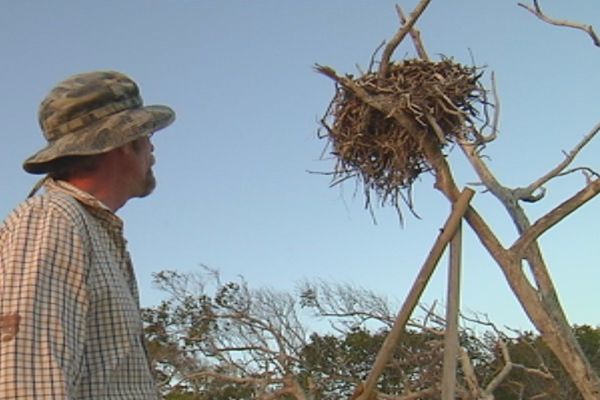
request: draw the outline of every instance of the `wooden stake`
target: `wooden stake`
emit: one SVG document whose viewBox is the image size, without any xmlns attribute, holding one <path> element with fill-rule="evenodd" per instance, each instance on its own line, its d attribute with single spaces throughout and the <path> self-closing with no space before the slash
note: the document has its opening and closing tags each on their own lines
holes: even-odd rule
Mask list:
<svg viewBox="0 0 600 400">
<path fill-rule="evenodd" d="M 462 218 L 467 209 L 474 194 L 473 189 L 465 188 L 453 206 L 452 211 L 432 248 L 417 277 L 390 331 L 378 353 L 372 369 L 364 384 L 359 386 L 353 397 L 358 400 L 368 400 L 378 380 L 394 350 L 403 331 L 419 300 L 447 245 L 455 235 L 461 223 Z"/>
<path fill-rule="evenodd" d="M 461 265 L 462 239 L 461 225 L 460 221 L 457 230 L 450 244 L 450 250 L 448 276 L 447 307 L 446 312 L 446 325 L 444 349 L 442 384 L 442 400 L 455 400 L 456 378 L 456 368 L 459 344 L 458 333 L 458 319 L 460 303 L 460 287 Z"/>
</svg>

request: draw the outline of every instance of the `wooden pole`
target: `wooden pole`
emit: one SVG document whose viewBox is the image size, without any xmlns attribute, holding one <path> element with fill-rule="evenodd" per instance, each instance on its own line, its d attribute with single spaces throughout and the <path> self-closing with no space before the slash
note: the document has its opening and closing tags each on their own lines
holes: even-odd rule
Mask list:
<svg viewBox="0 0 600 400">
<path fill-rule="evenodd" d="M 461 265 L 462 239 L 461 223 L 459 226 L 450 244 L 450 250 L 448 276 L 447 307 L 446 312 L 446 325 L 444 351 L 442 382 L 442 400 L 455 400 L 456 384 L 456 369 L 459 343 L 458 334 L 458 319 L 460 303 L 460 287 Z"/>
<path fill-rule="evenodd" d="M 374 389 L 378 380 L 394 350 L 402 333 L 428 282 L 447 245 L 453 238 L 469 205 L 470 201 L 474 194 L 473 189 L 465 188 L 453 206 L 452 211 L 436 240 L 415 281 L 390 331 L 378 353 L 372 369 L 364 384 L 359 386 L 353 397 L 358 400 L 368 400 Z"/>
</svg>

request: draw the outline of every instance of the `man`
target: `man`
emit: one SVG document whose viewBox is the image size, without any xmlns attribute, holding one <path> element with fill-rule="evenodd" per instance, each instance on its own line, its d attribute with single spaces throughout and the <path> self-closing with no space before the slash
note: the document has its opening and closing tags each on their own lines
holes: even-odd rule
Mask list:
<svg viewBox="0 0 600 400">
<path fill-rule="evenodd" d="M 0 227 L 0 400 L 26 399 L 31 400 L 60 399 L 146 400 L 158 398 L 145 351 L 136 282 L 124 239 L 122 222 L 114 213 L 130 199 L 147 196 L 156 185 L 152 169 L 154 158 L 150 135 L 174 122 L 174 112 L 167 106 L 144 106 L 136 83 L 121 73 L 108 71 L 79 74 L 68 78 L 52 90 L 40 106 L 39 121 L 48 145 L 24 162 L 24 170 L 34 174 L 46 174 L 43 185 L 44 193 L 31 197 L 10 214 Z"/>
</svg>

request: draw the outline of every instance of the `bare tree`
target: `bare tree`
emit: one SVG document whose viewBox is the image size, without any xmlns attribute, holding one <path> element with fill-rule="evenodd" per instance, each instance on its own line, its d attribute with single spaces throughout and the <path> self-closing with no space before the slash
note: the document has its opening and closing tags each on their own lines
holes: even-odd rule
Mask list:
<svg viewBox="0 0 600 400">
<path fill-rule="evenodd" d="M 370 291 L 341 283 L 305 282 L 299 286 L 299 295 L 264 289 L 250 289 L 243 278 L 236 282 L 221 282 L 217 272 L 206 269 L 204 274 L 182 274 L 166 270 L 156 276 L 156 283 L 170 295 L 161 305 L 145 311 L 149 349 L 164 386 L 165 393 L 175 393 L 195 399 L 213 399 L 254 398 L 262 400 L 336 400 L 350 397 L 368 371 L 377 351 L 394 322 L 392 308 L 387 300 Z M 512 338 L 498 329 L 486 318 L 463 316 L 460 334 L 461 354 L 457 393 L 463 400 L 478 400 L 490 397 L 499 388 L 524 382 L 524 378 L 514 376 L 515 369 L 542 380 L 546 383 L 529 389 L 528 395 L 552 394 L 549 389 L 556 387 L 556 381 L 541 358 L 527 357 L 518 363 L 513 360 Z M 435 305 L 421 308 L 421 316 L 410 321 L 401 344 L 387 363 L 382 380 L 372 398 L 390 400 L 439 399 L 446 324 Z M 317 333 L 308 328 L 316 319 L 329 322 L 331 329 L 323 328 Z"/>
<path fill-rule="evenodd" d="M 600 399 L 600 380 L 577 343 L 561 305 L 538 242 L 539 237 L 599 193 L 600 183 L 597 173 L 588 167 L 570 167 L 577 155 L 599 133 L 600 124 L 593 127 L 556 166 L 529 184 L 514 189 L 503 185 L 491 171 L 482 156 L 483 148 L 497 138 L 500 103 L 492 76 L 492 101 L 479 81 L 481 74 L 474 68 L 468 68 L 446 59 L 439 62 L 430 61 L 419 34 L 414 28 L 415 21 L 423 12 L 430 0 L 422 0 L 407 19 L 398 6 L 398 12 L 402 26 L 384 49 L 377 71 L 369 71 L 357 79 L 339 75 L 331 68 L 317 65 L 317 70 L 337 82 L 337 92 L 322 122 L 338 160 L 333 179 L 339 182 L 349 177 L 359 177 L 364 185 L 368 203 L 371 192 L 397 207 L 398 199 L 406 199 L 403 193 L 409 192 L 419 173 L 431 171 L 435 177 L 435 186 L 452 204 L 457 201 L 460 191 L 443 150 L 450 141 L 458 145 L 479 177 L 483 186 L 501 202 L 516 228 L 518 237 L 510 246 L 504 246 L 482 216 L 470 205 L 464 217 L 501 269 L 527 315 L 568 372 L 584 399 Z M 581 190 L 557 205 L 545 215 L 532 222 L 527 215 L 523 205 L 544 199 L 546 188 L 556 177 L 583 172 L 587 179 Z M 418 59 L 392 63 L 390 58 L 399 43 L 410 34 L 417 51 Z M 527 8 L 545 21 L 559 25 L 583 29 L 595 38 L 592 27 L 546 18 L 536 0 L 533 8 Z M 484 121 L 477 118 L 478 110 Z"/>
<path fill-rule="evenodd" d="M 164 381 L 172 387 L 184 384 L 199 392 L 214 381 L 250 388 L 255 397 L 263 400 L 290 398 L 301 400 L 308 399 L 296 377 L 300 351 L 306 346 L 308 338 L 305 326 L 300 320 L 297 302 L 291 295 L 267 289 L 251 290 L 244 281 L 222 283 L 217 271 L 205 267 L 205 274 L 182 274 L 172 271 L 164 271 L 154 277 L 158 287 L 170 294 L 170 299 L 157 309 L 146 311 L 150 344 L 156 343 L 154 354 L 156 362 L 162 362 Z M 157 313 L 162 314 L 165 318 L 156 318 Z M 161 349 L 167 349 L 167 357 Z"/>
</svg>

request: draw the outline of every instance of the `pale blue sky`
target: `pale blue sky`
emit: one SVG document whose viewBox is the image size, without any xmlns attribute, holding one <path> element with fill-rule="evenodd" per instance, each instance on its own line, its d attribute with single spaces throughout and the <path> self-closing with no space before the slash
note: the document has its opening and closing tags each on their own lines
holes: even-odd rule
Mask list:
<svg viewBox="0 0 600 400">
<path fill-rule="evenodd" d="M 242 274 L 251 285 L 293 290 L 301 279 L 321 279 L 355 284 L 402 302 L 448 213 L 450 204 L 432 187 L 431 177 L 426 176 L 415 186 L 415 202 L 421 221 L 408 216 L 402 229 L 392 209 L 375 209 L 378 222 L 375 226 L 352 182 L 330 189 L 329 178 L 306 171 L 331 171 L 333 162 L 319 159 L 326 142 L 317 138 L 318 122 L 335 92 L 331 81 L 312 70 L 315 63 L 331 66 L 339 72 L 357 74 L 356 65 L 366 68 L 377 45 L 397 32 L 396 2 L 409 12 L 417 1 L 315 0 L 144 0 L 66 1 L 0 0 L 0 39 L 3 139 L 0 149 L 0 214 L 2 218 L 25 196 L 37 178 L 22 171 L 21 162 L 44 145 L 36 115 L 38 103 L 55 83 L 74 73 L 98 69 L 117 69 L 130 75 L 140 84 L 146 104 L 163 103 L 172 106 L 179 116 L 175 124 L 155 136 L 158 189 L 149 199 L 131 201 L 119 214 L 123 217 L 141 288 L 143 305 L 155 305 L 162 295 L 151 287 L 151 274 L 164 269 L 193 270 L 203 263 L 220 270 L 227 280 Z M 599 121 L 600 52 L 583 32 L 546 25 L 509 0 L 433 0 L 418 25 L 430 54 L 450 56 L 465 64 L 488 65 L 486 77 L 495 70 L 502 103 L 501 136 L 486 149 L 491 167 L 506 185 L 525 185 L 547 171 Z M 600 204 L 594 200 L 543 238 L 542 245 L 568 315 L 573 323 L 600 324 L 596 306 L 600 302 L 597 222 Z M 466 226 L 464 239 L 463 308 L 489 314 L 491 320 L 520 329 L 530 326 L 499 271 Z M 600 25 L 600 6 L 596 1 L 542 1 L 549 15 Z M 489 194 L 479 192 L 473 202 L 507 245 L 516 238 L 505 212 Z M 548 198 L 530 208 L 534 219 L 583 186 L 583 177 L 570 176 L 550 185 Z M 444 299 L 446 268 L 444 260 L 423 300 Z M 451 158 L 461 186 L 476 180 L 459 151 L 452 151 Z M 597 168 L 598 139 L 585 150 L 577 164 Z M 394 59 L 415 55 L 406 43 L 396 53 Z"/>
</svg>

